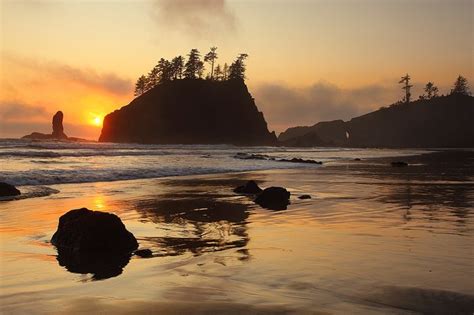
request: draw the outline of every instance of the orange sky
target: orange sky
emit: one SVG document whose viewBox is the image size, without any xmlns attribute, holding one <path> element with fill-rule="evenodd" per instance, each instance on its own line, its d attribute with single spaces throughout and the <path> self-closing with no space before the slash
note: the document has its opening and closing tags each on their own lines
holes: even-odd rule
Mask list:
<svg viewBox="0 0 474 315">
<path fill-rule="evenodd" d="M 179 54 L 184 55 L 194 46 L 203 52 L 210 46 L 218 46 L 219 62 L 230 62 L 240 52 L 248 52 L 248 84 L 259 108 L 263 111 L 271 129 L 279 132 L 290 126 L 315 123 L 320 120 L 341 118 L 346 119 L 398 100 L 402 93 L 397 83 L 400 76 L 408 72 L 413 76 L 415 96 L 428 80 L 434 81 L 445 94 L 458 74 L 473 79 L 473 2 L 469 0 L 442 1 L 430 0 L 401 1 L 351 0 L 275 0 L 227 0 L 74 1 L 11 1 L 1 1 L 0 137 L 18 137 L 34 131 L 49 132 L 52 114 L 58 110 L 64 111 L 66 134 L 96 140 L 101 130 L 93 121 L 130 102 L 133 97 L 133 84 L 137 77 L 150 69 L 160 57 L 170 58 Z"/>
</svg>

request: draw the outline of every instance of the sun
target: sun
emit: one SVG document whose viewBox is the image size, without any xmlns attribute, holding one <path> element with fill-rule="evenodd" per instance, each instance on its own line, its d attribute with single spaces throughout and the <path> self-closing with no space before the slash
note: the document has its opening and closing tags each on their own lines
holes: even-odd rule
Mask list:
<svg viewBox="0 0 474 315">
<path fill-rule="evenodd" d="M 103 116 L 98 114 L 93 113 L 89 113 L 90 117 L 91 116 L 90 120 L 90 124 L 95 125 L 93 126 L 101 127 L 103 122 Z"/>
</svg>

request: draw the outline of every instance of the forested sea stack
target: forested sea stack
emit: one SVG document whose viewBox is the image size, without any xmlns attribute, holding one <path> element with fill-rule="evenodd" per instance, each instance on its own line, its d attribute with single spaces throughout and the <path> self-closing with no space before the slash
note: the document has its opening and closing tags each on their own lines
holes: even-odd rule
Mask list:
<svg viewBox="0 0 474 315">
<path fill-rule="evenodd" d="M 269 133 L 263 114 L 259 112 L 243 80 L 235 80 L 221 81 L 183 79 L 166 82 L 155 87 L 135 99 L 128 105 L 106 116 L 103 123 L 103 127 L 99 141 L 104 142 L 122 142 L 168 144 L 224 144 L 247 145 L 271 145 L 276 143 L 275 133 Z"/>
<path fill-rule="evenodd" d="M 129 104 L 107 115 L 104 120 L 99 142 L 122 142 L 156 144 L 223 144 L 246 145 L 276 145 L 276 137 L 274 133 L 270 133 L 263 115 L 258 109 L 244 82 L 245 63 L 246 54 L 240 54 L 230 67 L 224 66 L 226 70 L 223 74 L 219 65 L 214 68 L 214 63 L 217 58 L 216 49 L 214 46 L 203 60 L 212 64 L 208 76 L 203 80 L 203 64 L 196 49 L 191 50 L 185 65 L 181 55 L 170 61 L 161 59 L 147 76 L 142 76 L 137 80 L 136 93 L 137 97 Z"/>
</svg>

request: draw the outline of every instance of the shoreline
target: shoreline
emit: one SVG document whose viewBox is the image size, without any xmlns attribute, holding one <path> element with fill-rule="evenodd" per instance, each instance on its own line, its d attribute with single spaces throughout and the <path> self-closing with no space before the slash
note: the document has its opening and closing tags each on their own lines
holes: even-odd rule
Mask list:
<svg viewBox="0 0 474 315">
<path fill-rule="evenodd" d="M 0 287 L 0 299 L 4 311 L 79 312 L 88 310 L 90 306 L 106 312 L 162 310 L 167 313 L 220 311 L 224 307 L 228 313 L 252 312 L 257 313 L 328 313 L 392 314 L 459 310 L 461 314 L 474 303 L 474 287 L 470 280 L 474 231 L 472 153 L 455 154 L 440 152 L 403 158 L 412 166 L 399 168 L 390 166 L 390 158 L 356 161 L 307 169 L 284 169 L 91 183 L 54 185 L 60 194 L 1 203 L 2 257 L 2 273 L 5 279 Z M 138 240 L 141 248 L 151 249 L 154 257 L 146 259 L 132 256 L 117 276 L 98 281 L 93 279 L 93 273 L 81 274 L 70 271 L 49 241 L 57 226 L 59 216 L 68 211 L 81 207 L 115 213 Z M 232 189 L 250 179 L 256 181 L 262 187 L 283 186 L 292 193 L 289 210 L 275 211 L 260 208 L 251 198 L 233 193 Z M 300 194 L 312 195 L 310 200 L 298 200 Z M 472 161 L 460 165 L 459 161 Z"/>
</svg>

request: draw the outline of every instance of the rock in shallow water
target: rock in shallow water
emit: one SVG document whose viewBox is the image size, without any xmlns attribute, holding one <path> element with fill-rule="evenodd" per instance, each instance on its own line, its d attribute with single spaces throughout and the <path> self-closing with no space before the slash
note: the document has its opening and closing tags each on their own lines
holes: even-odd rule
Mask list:
<svg viewBox="0 0 474 315">
<path fill-rule="evenodd" d="M 391 166 L 394 167 L 404 167 L 408 166 L 408 163 L 403 161 L 393 161 L 395 162 L 391 162 Z"/>
<path fill-rule="evenodd" d="M 0 183 L 0 197 L 12 196 L 16 196 L 21 194 L 21 192 L 14 186 L 7 183 L 1 182 Z"/>
<path fill-rule="evenodd" d="M 298 197 L 298 198 L 303 200 L 304 199 L 311 199 L 311 196 L 307 194 L 305 194 Z"/>
<path fill-rule="evenodd" d="M 289 203 L 290 193 L 285 188 L 279 187 L 270 187 L 265 189 L 259 194 L 255 200 L 255 202 L 264 208 L 275 210 L 285 210 L 290 202 Z"/>
<path fill-rule="evenodd" d="M 135 255 L 144 258 L 148 258 L 152 257 L 153 254 L 151 250 L 149 249 L 139 249 L 134 252 Z"/>
<path fill-rule="evenodd" d="M 58 228 L 50 242 L 58 248 L 81 252 L 131 252 L 139 247 L 136 239 L 133 234 L 126 229 L 120 218 L 113 214 L 97 211 L 92 211 L 85 208 L 72 210 L 61 216 L 59 220 Z"/>
<path fill-rule="evenodd" d="M 235 188 L 234 191 L 235 193 L 244 194 L 257 194 L 261 192 L 262 190 L 256 183 L 255 181 L 251 180 L 252 181 L 248 181 L 245 185 Z"/>
</svg>

